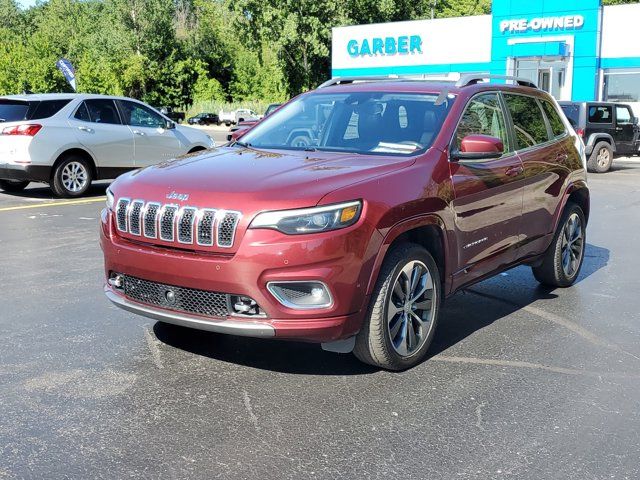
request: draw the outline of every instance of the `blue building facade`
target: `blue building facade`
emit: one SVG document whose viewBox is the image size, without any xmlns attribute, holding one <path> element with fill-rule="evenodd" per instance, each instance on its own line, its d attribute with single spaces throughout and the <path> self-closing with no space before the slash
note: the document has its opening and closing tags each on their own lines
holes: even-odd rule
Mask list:
<svg viewBox="0 0 640 480">
<path fill-rule="evenodd" d="M 600 0 L 492 0 L 492 15 L 341 27 L 333 29 L 332 76 L 393 75 L 419 77 L 452 77 L 461 73 L 486 73 L 515 75 L 528 78 L 560 100 L 590 101 L 595 100 L 623 101 L 640 105 L 640 43 L 633 38 L 640 21 L 640 3 L 627 5 L 603 7 Z"/>
</svg>

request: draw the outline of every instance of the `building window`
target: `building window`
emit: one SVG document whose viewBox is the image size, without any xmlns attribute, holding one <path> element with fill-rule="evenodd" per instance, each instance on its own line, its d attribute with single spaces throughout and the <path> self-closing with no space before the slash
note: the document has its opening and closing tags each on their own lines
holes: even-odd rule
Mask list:
<svg viewBox="0 0 640 480">
<path fill-rule="evenodd" d="M 640 69 L 632 70 L 609 70 L 604 72 L 604 88 L 603 101 L 609 101 L 632 102 L 640 102 Z"/>
</svg>

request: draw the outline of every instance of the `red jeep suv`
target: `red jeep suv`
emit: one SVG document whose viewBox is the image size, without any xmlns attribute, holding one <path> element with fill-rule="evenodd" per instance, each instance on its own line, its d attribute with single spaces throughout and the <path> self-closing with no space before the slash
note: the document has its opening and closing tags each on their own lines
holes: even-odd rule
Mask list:
<svg viewBox="0 0 640 480">
<path fill-rule="evenodd" d="M 105 258 L 106 296 L 120 308 L 164 322 L 229 334 L 320 342 L 327 351 L 353 352 L 360 360 L 390 370 L 410 368 L 425 356 L 433 337 L 443 299 L 472 284 L 519 264 L 529 264 L 537 281 L 553 287 L 567 287 L 576 282 L 584 256 L 589 203 L 583 147 L 553 98 L 527 81 L 509 77 L 467 75 L 456 82 L 373 78 L 333 79 L 316 90 L 298 96 L 232 144 L 183 157 L 121 176 L 110 188 L 101 221 L 101 243 Z"/>
</svg>

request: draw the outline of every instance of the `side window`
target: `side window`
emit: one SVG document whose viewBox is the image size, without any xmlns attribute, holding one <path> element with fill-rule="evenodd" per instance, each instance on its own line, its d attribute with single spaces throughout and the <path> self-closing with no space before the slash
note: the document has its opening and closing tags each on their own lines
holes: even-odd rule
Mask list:
<svg viewBox="0 0 640 480">
<path fill-rule="evenodd" d="M 164 118 L 149 108 L 144 105 L 128 101 L 118 101 L 123 114 L 125 123 L 131 126 L 154 128 L 164 128 L 166 123 Z"/>
<path fill-rule="evenodd" d="M 32 120 L 49 118 L 57 113 L 72 100 L 69 99 L 67 100 L 45 100 L 40 102 L 31 118 Z"/>
<path fill-rule="evenodd" d="M 105 99 L 91 99 L 84 101 L 89 114 L 89 121 L 93 123 L 112 124 L 121 124 L 120 118 L 116 109 L 115 103 L 111 100 Z"/>
<path fill-rule="evenodd" d="M 550 125 L 554 138 L 560 137 L 566 133 L 566 129 L 564 124 L 560 116 L 551 102 L 542 99 L 541 103 L 543 107 L 544 112 Z"/>
<path fill-rule="evenodd" d="M 75 119 L 87 122 L 91 121 L 89 114 L 89 112 L 86 106 L 85 102 L 83 102 L 78 108 L 74 116 Z"/>
<path fill-rule="evenodd" d="M 541 109 L 535 98 L 522 95 L 505 94 L 504 98 L 512 118 L 518 149 L 522 149 L 534 146 L 549 141 L 547 129 Z"/>
<path fill-rule="evenodd" d="M 612 122 L 612 106 L 601 106 L 591 105 L 588 109 L 588 120 L 590 123 L 611 124 Z"/>
<path fill-rule="evenodd" d="M 471 100 L 467 106 L 457 127 L 455 143 L 458 149 L 463 138 L 469 135 L 478 134 L 486 135 L 500 138 L 505 146 L 505 151 L 512 151 L 508 146 L 509 142 L 504 117 L 497 94 L 496 93 L 480 94 Z"/>
<path fill-rule="evenodd" d="M 628 107 L 624 106 L 616 106 L 616 124 L 627 125 L 633 123 L 633 117 Z"/>
</svg>

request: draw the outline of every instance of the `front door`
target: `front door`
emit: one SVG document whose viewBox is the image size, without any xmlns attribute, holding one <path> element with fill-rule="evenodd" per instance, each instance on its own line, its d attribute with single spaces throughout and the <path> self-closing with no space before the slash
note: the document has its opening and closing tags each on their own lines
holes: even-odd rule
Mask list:
<svg viewBox="0 0 640 480">
<path fill-rule="evenodd" d="M 626 154 L 637 153 L 636 143 L 637 137 L 637 127 L 635 123 L 633 114 L 630 108 L 625 105 L 615 105 L 615 121 L 616 125 L 613 135 L 615 141 L 617 153 Z"/>
<path fill-rule="evenodd" d="M 168 129 L 166 119 L 144 105 L 136 102 L 122 100 L 118 100 L 119 107 L 125 122 L 129 127 L 134 137 L 135 153 L 135 164 L 136 168 L 157 164 L 180 155 L 187 153 L 186 148 L 180 140 L 177 129 Z"/>
<path fill-rule="evenodd" d="M 504 154 L 499 158 L 487 160 L 459 160 L 450 162 L 450 170 L 454 191 L 454 200 L 452 204 L 455 216 L 456 237 L 458 241 L 458 265 L 453 280 L 453 289 L 478 278 L 514 261 L 520 230 L 523 197 L 522 164 L 511 145 L 501 101 L 497 93 L 483 93 L 470 100 L 458 125 L 452 148 L 457 149 L 466 135 L 482 134 L 500 138 L 505 146 Z"/>
</svg>

